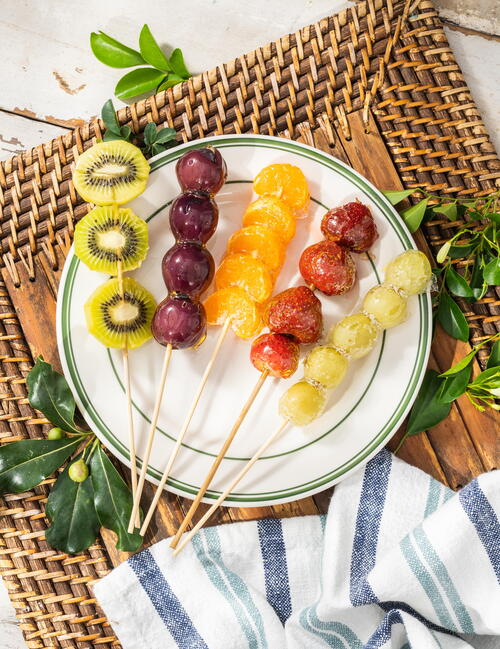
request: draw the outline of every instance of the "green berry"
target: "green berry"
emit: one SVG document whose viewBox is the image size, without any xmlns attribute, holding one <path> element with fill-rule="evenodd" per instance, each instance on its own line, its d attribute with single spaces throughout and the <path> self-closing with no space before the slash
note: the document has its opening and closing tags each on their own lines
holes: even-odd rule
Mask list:
<svg viewBox="0 0 500 649">
<path fill-rule="evenodd" d="M 348 364 L 347 358 L 333 348 L 320 345 L 311 350 L 306 358 L 304 368 L 304 375 L 306 379 L 318 382 L 326 388 L 330 389 L 336 387 L 343 379 L 347 370 Z"/>
<path fill-rule="evenodd" d="M 285 419 L 298 426 L 304 426 L 310 423 L 320 415 L 324 409 L 326 398 L 323 390 L 316 386 L 304 380 L 291 386 L 281 397 L 279 403 L 279 413 Z"/>
<path fill-rule="evenodd" d="M 68 474 L 71 480 L 75 482 L 81 482 L 85 481 L 89 474 L 88 466 L 87 466 L 82 458 L 72 463 L 69 468 Z"/>
<path fill-rule="evenodd" d="M 59 440 L 65 437 L 66 435 L 65 431 L 58 427 L 53 427 L 48 433 L 48 439 L 51 440 Z"/>
<path fill-rule="evenodd" d="M 363 302 L 363 310 L 372 315 L 383 329 L 391 328 L 403 322 L 407 316 L 407 300 L 389 286 L 380 285 L 372 288 L 366 295 Z"/>
<path fill-rule="evenodd" d="M 378 329 L 368 316 L 362 313 L 357 313 L 346 317 L 339 321 L 331 330 L 329 336 L 329 342 L 339 349 L 348 354 L 351 358 L 356 359 L 363 357 L 372 349 L 376 341 L 378 334 Z"/>
<path fill-rule="evenodd" d="M 425 254 L 417 250 L 408 250 L 398 256 L 389 263 L 385 270 L 385 279 L 387 283 L 402 291 L 407 295 L 412 295 L 424 292 L 428 285 L 432 275 L 432 270 L 428 259 Z"/>
</svg>

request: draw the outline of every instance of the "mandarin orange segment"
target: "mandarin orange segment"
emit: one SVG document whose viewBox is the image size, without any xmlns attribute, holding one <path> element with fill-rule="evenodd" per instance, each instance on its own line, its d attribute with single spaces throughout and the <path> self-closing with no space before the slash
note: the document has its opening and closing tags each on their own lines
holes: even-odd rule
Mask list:
<svg viewBox="0 0 500 649">
<path fill-rule="evenodd" d="M 310 196 L 306 178 L 300 168 L 290 164 L 272 164 L 261 170 L 254 180 L 253 185 L 254 191 L 261 196 L 266 195 L 274 196 L 284 201 L 289 207 L 295 215 L 302 215 L 306 212 L 310 200 Z"/>
<path fill-rule="evenodd" d="M 231 318 L 231 327 L 236 335 L 242 338 L 251 338 L 257 335 L 261 330 L 263 325 L 260 310 L 257 304 L 253 301 L 245 290 L 236 286 L 216 290 L 204 302 L 208 325 L 223 325 L 228 318 Z"/>
<path fill-rule="evenodd" d="M 249 254 L 263 262 L 271 272 L 276 273 L 280 270 L 283 264 L 285 256 L 285 246 L 276 233 L 267 227 L 262 225 L 253 225 L 241 229 L 237 231 L 230 237 L 227 248 L 228 254 L 237 253 L 244 253 Z"/>
<path fill-rule="evenodd" d="M 272 292 L 273 284 L 271 273 L 267 267 L 263 262 L 248 254 L 240 253 L 236 253 L 228 256 L 223 260 L 215 275 L 215 283 L 217 290 L 231 286 L 238 286 L 244 289 L 250 296 L 254 300 L 259 303 L 265 302 L 270 296 Z"/>
<path fill-rule="evenodd" d="M 243 223 L 244 227 L 248 226 L 259 225 L 265 226 L 277 234 L 280 239 L 286 244 L 294 237 L 296 228 L 295 219 L 289 207 L 281 200 L 273 196 L 262 196 L 248 206 L 243 217 Z"/>
</svg>

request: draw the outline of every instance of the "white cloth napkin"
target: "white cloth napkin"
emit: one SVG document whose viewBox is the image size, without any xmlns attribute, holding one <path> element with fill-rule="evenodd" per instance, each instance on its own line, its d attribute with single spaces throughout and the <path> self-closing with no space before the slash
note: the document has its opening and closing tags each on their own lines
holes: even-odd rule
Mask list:
<svg viewBox="0 0 500 649">
<path fill-rule="evenodd" d="M 382 450 L 365 468 L 335 487 L 328 515 L 256 521 L 208 528 L 200 532 L 178 557 L 173 559 L 167 539 L 133 557 L 95 585 L 95 593 L 124 649 L 326 649 L 428 649 L 458 649 L 466 647 L 500 647 L 500 471 L 483 475 L 456 494 L 423 473 Z"/>
</svg>

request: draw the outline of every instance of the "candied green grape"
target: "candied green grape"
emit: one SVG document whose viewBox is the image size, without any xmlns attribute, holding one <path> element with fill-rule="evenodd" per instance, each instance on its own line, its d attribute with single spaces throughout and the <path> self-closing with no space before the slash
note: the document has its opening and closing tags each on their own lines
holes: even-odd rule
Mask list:
<svg viewBox="0 0 500 649">
<path fill-rule="evenodd" d="M 400 324 L 407 318 L 407 300 L 391 287 L 382 285 L 371 288 L 366 295 L 363 302 L 363 307 L 364 311 L 373 316 L 383 329 L 390 328 Z"/>
<path fill-rule="evenodd" d="M 388 264 L 385 270 L 385 279 L 387 283 L 402 291 L 409 296 L 423 292 L 429 283 L 432 275 L 432 271 L 430 263 L 425 254 L 417 250 L 408 250 L 395 258 Z"/>
<path fill-rule="evenodd" d="M 345 317 L 332 328 L 329 335 L 329 342 L 350 356 L 355 359 L 361 358 L 371 351 L 376 341 L 378 334 L 378 330 L 376 326 L 366 314 L 362 313 L 357 313 L 352 315 Z"/>
<path fill-rule="evenodd" d="M 335 349 L 328 346 L 317 346 L 310 351 L 306 358 L 304 368 L 304 375 L 306 379 L 318 382 L 326 388 L 334 388 L 341 382 L 345 375 L 348 365 L 348 361 L 346 357 Z"/>
<path fill-rule="evenodd" d="M 325 406 L 326 398 L 322 389 L 304 380 L 303 380 L 291 386 L 281 397 L 279 403 L 279 413 L 285 419 L 298 426 L 304 426 L 310 423 L 315 419 L 320 416 Z"/>
</svg>

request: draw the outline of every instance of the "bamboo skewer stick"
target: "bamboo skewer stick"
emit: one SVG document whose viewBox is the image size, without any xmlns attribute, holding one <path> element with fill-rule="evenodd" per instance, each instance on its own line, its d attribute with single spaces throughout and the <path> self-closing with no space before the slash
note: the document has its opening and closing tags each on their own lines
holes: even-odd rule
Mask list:
<svg viewBox="0 0 500 649">
<path fill-rule="evenodd" d="M 198 388 L 182 426 L 180 433 L 172 450 L 163 474 L 139 533 L 144 536 L 150 521 L 153 516 L 167 480 L 169 476 L 174 462 L 180 449 L 183 440 L 191 422 L 193 416 L 218 355 L 231 323 L 231 319 L 227 318 L 217 339 L 216 344 L 200 381 Z"/>
<path fill-rule="evenodd" d="M 172 344 L 166 346 L 162 371 L 158 390 L 147 441 L 146 450 L 142 462 L 141 472 L 140 474 L 128 528 L 128 533 L 133 533 L 135 521 L 139 511 L 139 507 L 147 470 L 158 419 L 165 386 L 166 378 L 170 362 L 172 351 Z"/>
<path fill-rule="evenodd" d="M 216 472 L 226 454 L 228 449 L 265 381 L 270 371 L 266 370 L 261 373 L 257 382 L 237 418 L 230 432 L 213 463 L 203 483 L 200 488 L 196 497 L 192 503 L 169 547 L 176 547 L 185 529 L 192 519 Z"/>
<path fill-rule="evenodd" d="M 220 506 L 231 492 L 245 476 L 267 449 L 281 434 L 289 422 L 284 420 L 280 426 L 261 446 L 247 463 L 240 471 L 230 484 L 193 528 L 184 538 L 178 547 L 174 550 L 173 555 L 177 556 L 196 533 Z"/>
</svg>

